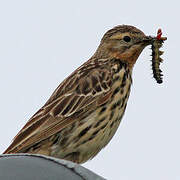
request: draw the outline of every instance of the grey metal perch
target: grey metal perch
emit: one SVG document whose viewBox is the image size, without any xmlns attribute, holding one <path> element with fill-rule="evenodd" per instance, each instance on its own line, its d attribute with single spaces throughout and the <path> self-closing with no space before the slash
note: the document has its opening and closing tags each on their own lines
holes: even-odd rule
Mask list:
<svg viewBox="0 0 180 180">
<path fill-rule="evenodd" d="M 77 164 L 70 162 L 71 161 L 62 160 L 46 156 L 41 155 L 27 154 L 3 154 L 5 155 L 0 155 L 0 180 L 103 180 L 105 179 L 97 175 L 91 171 Z"/>
</svg>

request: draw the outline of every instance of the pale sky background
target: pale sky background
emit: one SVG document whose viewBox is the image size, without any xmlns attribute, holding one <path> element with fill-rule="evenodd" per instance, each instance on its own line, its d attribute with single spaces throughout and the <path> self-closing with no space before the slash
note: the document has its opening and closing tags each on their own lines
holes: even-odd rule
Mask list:
<svg viewBox="0 0 180 180">
<path fill-rule="evenodd" d="M 0 152 L 2 153 L 10 143 L 12 139 L 27 121 L 46 101 L 60 82 L 85 61 L 92 56 L 96 49 L 103 34 L 109 29 L 120 24 L 128 24 L 136 26 L 148 35 L 156 35 L 157 29 L 162 28 L 164 35 L 168 37 L 168 41 L 165 42 L 163 49 L 165 52 L 163 56 L 164 60 L 162 67 L 165 83 L 158 85 L 152 77 L 150 57 L 151 52 L 149 46 L 145 49 L 139 58 L 134 68 L 132 89 L 125 115 L 115 136 L 105 149 L 104 149 L 92 160 L 82 165 L 109 180 L 180 180 L 180 119 L 179 115 L 180 109 L 180 87 L 179 78 L 180 74 L 179 69 L 180 65 L 179 50 L 179 38 L 180 26 L 179 22 L 180 12 L 180 5 L 179 1 L 152 0 L 148 1 L 93 0 L 89 1 L 81 0 L 72 1 L 68 0 L 64 1 L 52 0 L 0 0 L 0 80 L 1 84 L 0 95 L 0 110 L 1 114 L 0 139 Z"/>
</svg>

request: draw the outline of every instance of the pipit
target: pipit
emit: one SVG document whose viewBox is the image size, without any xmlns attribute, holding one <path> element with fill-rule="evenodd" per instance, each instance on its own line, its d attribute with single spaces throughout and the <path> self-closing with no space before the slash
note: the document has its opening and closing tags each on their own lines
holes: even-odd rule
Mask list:
<svg viewBox="0 0 180 180">
<path fill-rule="evenodd" d="M 103 148 L 105 147 L 112 138 L 118 127 L 124 114 L 129 96 L 132 82 L 132 69 L 137 59 L 144 48 L 148 45 L 152 44 L 153 37 L 147 36 L 140 30 L 135 27 L 127 25 L 120 25 L 106 32 L 102 39 L 98 48 L 93 56 L 76 70 L 60 84 L 49 99 L 41 109 L 36 113 L 32 117 L 15 137 L 12 143 L 4 153 L 34 153 L 47 155 L 72 161 L 78 163 L 83 163 L 92 158 Z"/>
</svg>

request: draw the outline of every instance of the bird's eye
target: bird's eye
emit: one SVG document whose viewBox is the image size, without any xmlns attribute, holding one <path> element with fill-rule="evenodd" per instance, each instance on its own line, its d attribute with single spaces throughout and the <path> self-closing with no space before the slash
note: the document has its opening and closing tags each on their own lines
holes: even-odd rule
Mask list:
<svg viewBox="0 0 180 180">
<path fill-rule="evenodd" d="M 130 42 L 131 40 L 132 39 L 128 36 L 124 36 L 123 39 L 125 42 Z"/>
</svg>

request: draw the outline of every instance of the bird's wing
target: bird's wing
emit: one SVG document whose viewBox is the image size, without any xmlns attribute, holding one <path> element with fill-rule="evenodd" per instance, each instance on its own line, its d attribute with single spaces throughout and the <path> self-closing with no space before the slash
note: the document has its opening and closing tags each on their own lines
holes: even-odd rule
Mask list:
<svg viewBox="0 0 180 180">
<path fill-rule="evenodd" d="M 111 93 L 111 85 L 112 77 L 110 67 L 106 63 L 102 64 L 94 63 L 85 63 L 61 83 L 44 106 L 31 118 L 15 137 L 12 143 L 4 153 L 11 153 L 22 152 L 37 143 L 53 135 L 75 121 L 90 113 L 98 106 L 107 102 Z"/>
</svg>

